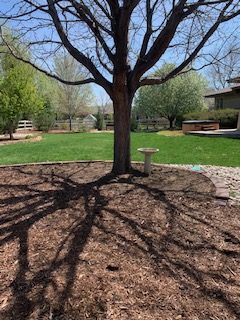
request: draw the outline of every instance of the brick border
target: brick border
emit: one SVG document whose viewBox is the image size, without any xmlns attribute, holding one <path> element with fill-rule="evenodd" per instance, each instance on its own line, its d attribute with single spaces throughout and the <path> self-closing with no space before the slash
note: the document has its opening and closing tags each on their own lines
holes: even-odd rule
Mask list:
<svg viewBox="0 0 240 320">
<path fill-rule="evenodd" d="M 210 177 L 206 175 L 204 176 L 206 176 L 210 179 L 215 186 L 216 190 L 215 195 L 215 197 L 219 199 L 228 200 L 230 198 L 229 191 L 228 187 L 226 185 L 222 180 L 222 179 L 215 177 Z"/>
<path fill-rule="evenodd" d="M 100 162 L 107 163 L 111 163 L 114 161 L 110 160 L 73 160 L 71 161 L 55 161 L 31 163 L 16 164 L 0 165 L 0 168 L 11 167 L 27 166 L 44 165 L 66 164 L 77 163 L 96 163 Z M 202 174 L 210 180 L 214 185 L 216 189 L 215 193 L 215 197 L 220 200 L 229 200 L 230 196 L 229 194 L 229 190 L 225 183 L 219 178 L 215 177 L 211 177 L 206 174 L 203 172 L 196 172 Z M 163 166 L 169 166 L 171 169 L 171 165 L 165 164 L 152 163 L 152 166 L 160 167 Z M 179 167 L 180 171 L 181 170 L 191 171 L 192 173 L 196 173 L 190 169 L 186 168 L 183 168 Z M 132 163 L 139 164 L 144 164 L 144 162 L 140 161 L 132 161 Z"/>
</svg>

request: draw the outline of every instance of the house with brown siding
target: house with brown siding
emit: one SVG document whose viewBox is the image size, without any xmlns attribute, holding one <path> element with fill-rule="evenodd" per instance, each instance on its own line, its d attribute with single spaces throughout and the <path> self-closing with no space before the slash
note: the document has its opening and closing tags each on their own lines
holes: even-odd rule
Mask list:
<svg viewBox="0 0 240 320">
<path fill-rule="evenodd" d="M 214 98 L 214 102 L 216 110 L 217 109 L 221 109 L 225 108 L 238 109 L 240 110 L 240 77 L 239 79 L 239 83 L 233 85 L 228 88 L 226 88 L 216 91 L 209 92 L 204 96 L 207 98 Z M 229 80 L 229 82 L 231 81 L 233 80 Z"/>
</svg>

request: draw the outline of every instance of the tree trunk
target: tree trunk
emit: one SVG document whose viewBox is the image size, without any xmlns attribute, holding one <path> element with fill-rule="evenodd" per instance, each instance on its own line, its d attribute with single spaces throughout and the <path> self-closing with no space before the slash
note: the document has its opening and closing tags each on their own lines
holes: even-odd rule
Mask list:
<svg viewBox="0 0 240 320">
<path fill-rule="evenodd" d="M 174 118 L 168 118 L 169 122 L 169 127 L 171 131 L 173 128 L 173 126 Z"/>
<path fill-rule="evenodd" d="M 69 115 L 69 131 L 72 131 L 72 117 L 73 116 Z"/>
<path fill-rule="evenodd" d="M 114 160 L 112 172 L 115 174 L 124 174 L 129 172 L 131 168 L 130 145 L 130 129 L 131 107 L 132 100 L 129 96 L 126 89 L 119 89 L 117 93 L 115 94 L 113 99 L 114 117 Z"/>
<path fill-rule="evenodd" d="M 13 130 L 13 126 L 11 123 L 8 128 L 8 132 L 9 134 L 10 140 L 14 140 L 13 134 L 14 128 Z"/>
<path fill-rule="evenodd" d="M 14 140 L 13 133 L 12 131 L 9 131 L 10 140 Z"/>
</svg>

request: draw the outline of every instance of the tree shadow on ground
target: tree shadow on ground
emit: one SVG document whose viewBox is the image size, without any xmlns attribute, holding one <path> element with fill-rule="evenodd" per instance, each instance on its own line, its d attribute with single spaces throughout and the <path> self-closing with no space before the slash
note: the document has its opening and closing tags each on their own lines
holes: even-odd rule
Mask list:
<svg viewBox="0 0 240 320">
<path fill-rule="evenodd" d="M 239 233 L 235 232 L 229 221 L 215 220 L 210 212 L 201 212 L 195 201 L 208 202 L 207 207 L 212 208 L 212 199 L 204 191 L 197 194 L 190 185 L 182 192 L 170 190 L 171 196 L 168 195 L 168 190 L 161 191 L 156 186 L 146 183 L 146 177 L 137 171 L 125 176 L 115 177 L 111 174 L 101 176 L 94 180 L 90 179 L 86 182 L 79 182 L 74 176 L 84 176 L 92 169 L 91 165 L 86 164 L 70 172 L 58 171 L 57 167 L 51 170 L 40 169 L 36 171 L 25 168 L 15 168 L 15 173 L 19 178 L 19 182 L 1 183 L 0 188 L 6 192 L 1 202 L 0 231 L 0 245 L 4 248 L 8 243 L 17 242 L 16 271 L 10 284 L 11 297 L 8 308 L 4 311 L 2 319 L 107 319 L 107 302 L 104 296 L 105 287 L 98 277 L 97 281 L 102 295 L 97 295 L 91 300 L 88 295 L 77 310 L 69 302 L 76 280 L 79 276 L 78 269 L 82 264 L 90 274 L 95 272 L 88 259 L 85 257 L 89 244 L 104 241 L 111 248 L 113 243 L 120 252 L 131 256 L 134 251 L 150 263 L 152 270 L 157 277 L 163 273 L 177 282 L 181 290 L 188 296 L 190 291 L 196 296 L 221 305 L 225 313 L 235 319 L 240 318 L 239 297 L 239 281 L 233 267 L 240 258 L 239 243 Z M 163 232 L 159 233 L 160 227 L 156 227 L 151 218 L 144 217 L 143 221 L 124 209 L 132 204 L 121 204 L 135 191 L 145 194 L 164 210 L 164 223 Z M 49 232 L 41 237 L 51 238 L 51 233 L 60 232 L 55 248 L 45 260 L 44 255 L 39 258 L 38 264 L 35 268 L 31 241 L 40 228 Z M 222 261 L 214 268 L 211 260 L 217 259 Z M 56 274 L 62 274 L 61 285 L 59 285 Z M 54 301 L 51 301 L 50 286 L 54 293 Z M 211 312 L 205 312 L 206 319 L 211 319 Z M 44 248 L 43 253 L 49 255 L 49 249 Z M 62 222 L 65 218 L 68 222 L 67 226 Z M 227 267 L 230 271 L 230 275 L 226 271 Z M 189 312 L 186 307 L 185 314 Z"/>
</svg>

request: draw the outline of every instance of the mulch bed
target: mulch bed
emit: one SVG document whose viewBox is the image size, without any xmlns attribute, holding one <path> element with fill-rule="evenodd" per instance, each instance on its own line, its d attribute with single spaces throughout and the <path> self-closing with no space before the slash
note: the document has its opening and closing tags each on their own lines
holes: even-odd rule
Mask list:
<svg viewBox="0 0 240 320">
<path fill-rule="evenodd" d="M 0 168 L 1 181 L 0 186 L 0 320 L 47 319 L 53 320 L 90 319 L 109 319 L 114 320 L 145 319 L 231 320 L 240 319 L 240 217 L 239 207 L 221 206 L 215 201 L 214 194 L 215 188 L 210 180 L 203 175 L 183 170 L 164 167 L 155 167 L 151 176 L 147 177 L 141 174 L 142 165 L 135 165 L 136 171 L 132 174 L 115 177 L 109 174 L 111 164 L 98 162 L 99 163 L 74 163 L 70 164 L 23 166 Z"/>
</svg>

